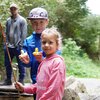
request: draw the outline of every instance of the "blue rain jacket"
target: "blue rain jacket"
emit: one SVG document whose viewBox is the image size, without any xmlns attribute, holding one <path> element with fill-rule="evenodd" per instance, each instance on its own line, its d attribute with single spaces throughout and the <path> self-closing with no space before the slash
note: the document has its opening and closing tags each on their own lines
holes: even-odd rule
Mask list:
<svg viewBox="0 0 100 100">
<path fill-rule="evenodd" d="M 30 67 L 31 67 L 30 73 L 33 85 L 35 82 L 36 84 L 36 77 L 39 64 L 40 64 L 36 59 L 32 53 L 34 52 L 36 47 L 38 48 L 39 52 L 42 52 L 41 43 L 41 34 L 36 34 L 38 33 L 33 32 L 31 36 L 28 37 L 24 40 L 23 49 L 26 53 L 27 52 L 30 58 L 30 63 L 25 66 Z M 61 52 L 59 49 L 56 53 L 60 55 L 61 53 Z M 43 51 L 43 57 L 45 57 L 45 53 Z"/>
<path fill-rule="evenodd" d="M 33 83 L 37 82 L 36 81 L 37 70 L 39 65 L 39 63 L 35 58 L 32 53 L 34 52 L 36 47 L 38 48 L 39 52 L 41 52 L 42 51 L 41 46 L 41 37 L 40 39 L 41 35 L 42 34 L 36 34 L 34 31 L 31 36 L 28 37 L 24 40 L 23 49 L 26 53 L 27 52 L 30 58 L 30 63 L 26 66 L 31 67 L 31 73 L 30 71 L 32 82 Z"/>
</svg>

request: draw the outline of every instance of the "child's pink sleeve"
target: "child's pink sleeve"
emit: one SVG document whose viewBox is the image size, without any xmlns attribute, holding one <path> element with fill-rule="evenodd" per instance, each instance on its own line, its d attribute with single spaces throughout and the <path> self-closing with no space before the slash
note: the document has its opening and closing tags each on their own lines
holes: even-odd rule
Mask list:
<svg viewBox="0 0 100 100">
<path fill-rule="evenodd" d="M 31 94 L 35 94 L 37 89 L 37 84 L 33 84 L 31 85 L 26 87 L 25 85 L 24 90 L 24 92 L 27 93 Z"/>
</svg>

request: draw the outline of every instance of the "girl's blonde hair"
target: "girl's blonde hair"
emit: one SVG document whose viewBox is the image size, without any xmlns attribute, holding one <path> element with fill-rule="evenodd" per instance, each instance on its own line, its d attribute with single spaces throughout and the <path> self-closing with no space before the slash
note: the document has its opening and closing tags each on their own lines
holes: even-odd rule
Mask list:
<svg viewBox="0 0 100 100">
<path fill-rule="evenodd" d="M 58 50 L 61 50 L 62 41 L 62 37 L 60 33 L 57 29 L 57 28 L 53 26 L 54 27 L 48 28 L 47 28 L 43 31 L 41 36 L 43 36 L 45 34 L 53 34 L 55 38 L 58 45 Z"/>
</svg>

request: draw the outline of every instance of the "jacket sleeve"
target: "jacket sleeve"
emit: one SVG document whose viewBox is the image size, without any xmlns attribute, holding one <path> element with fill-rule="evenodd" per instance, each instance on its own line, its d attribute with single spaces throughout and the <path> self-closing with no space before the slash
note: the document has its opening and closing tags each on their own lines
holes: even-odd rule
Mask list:
<svg viewBox="0 0 100 100">
<path fill-rule="evenodd" d="M 20 45 L 23 46 L 23 42 L 24 40 L 27 36 L 27 22 L 23 17 L 22 20 L 20 24 L 21 36 L 21 40 Z"/>
<path fill-rule="evenodd" d="M 28 56 L 29 54 L 28 53 L 29 52 L 28 49 L 27 37 L 24 41 L 23 46 L 23 48 L 22 48 L 24 52 L 27 52 Z M 27 64 L 23 63 L 25 67 L 30 67 L 31 66 L 31 62 L 30 62 Z"/>
<path fill-rule="evenodd" d="M 64 61 L 60 61 L 56 60 L 55 63 L 56 64 L 53 64 L 51 75 L 49 80 L 47 90 L 42 96 L 39 100 L 54 100 L 56 94 L 57 97 L 57 91 L 61 90 L 61 92 L 64 88 L 65 78 L 65 66 L 63 62 Z"/>
<path fill-rule="evenodd" d="M 6 36 L 6 41 L 8 44 L 8 32 L 9 34 L 8 27 L 9 27 L 8 24 L 8 19 L 6 22 L 5 34 Z"/>
<path fill-rule="evenodd" d="M 24 92 L 27 93 L 31 94 L 35 94 L 37 89 L 37 83 L 31 85 L 30 86 L 24 87 Z"/>
</svg>

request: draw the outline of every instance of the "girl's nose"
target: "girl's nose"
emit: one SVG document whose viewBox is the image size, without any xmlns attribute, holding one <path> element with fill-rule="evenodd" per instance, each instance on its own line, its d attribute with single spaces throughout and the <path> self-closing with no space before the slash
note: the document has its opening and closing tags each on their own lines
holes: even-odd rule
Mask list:
<svg viewBox="0 0 100 100">
<path fill-rule="evenodd" d="M 47 44 L 46 42 L 45 46 L 49 46 L 48 42 Z"/>
</svg>

